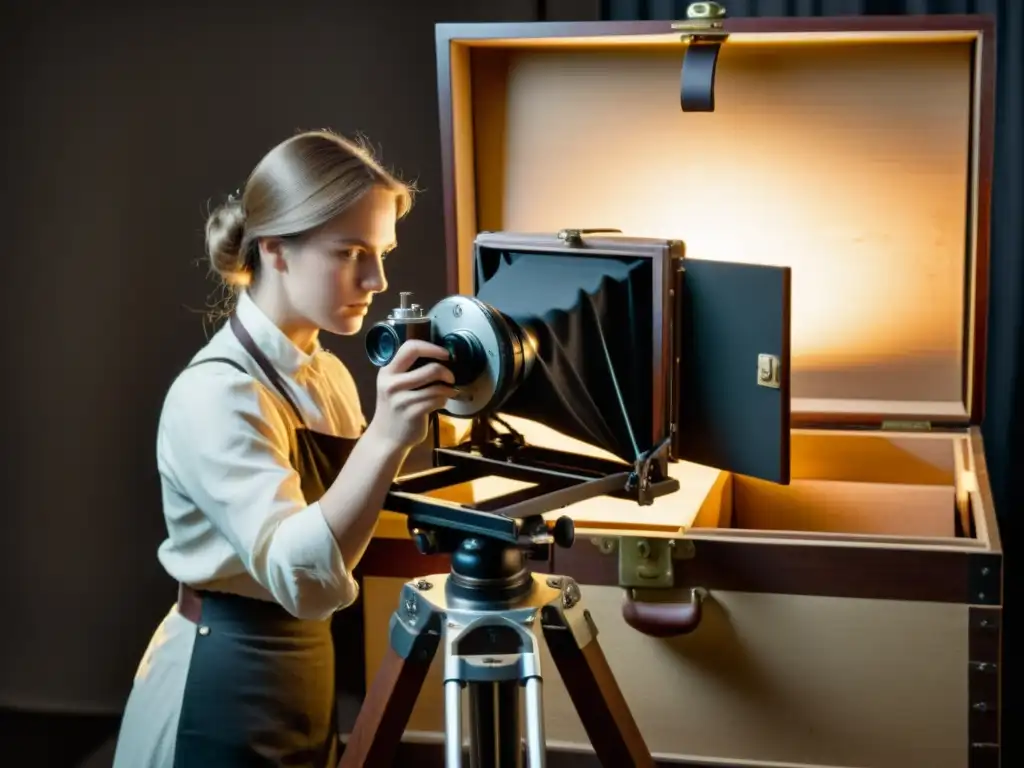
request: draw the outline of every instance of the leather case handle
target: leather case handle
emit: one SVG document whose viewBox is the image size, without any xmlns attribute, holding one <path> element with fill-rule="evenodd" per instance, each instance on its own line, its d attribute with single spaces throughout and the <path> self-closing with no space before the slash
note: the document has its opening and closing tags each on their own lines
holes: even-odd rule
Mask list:
<svg viewBox="0 0 1024 768">
<path fill-rule="evenodd" d="M 686 635 L 694 631 L 700 624 L 702 617 L 702 604 L 707 592 L 703 587 L 691 588 L 691 598 L 688 603 L 646 602 L 634 600 L 630 590 L 626 591 L 622 607 L 622 614 L 626 623 L 635 630 L 652 637 L 663 638 Z"/>
</svg>

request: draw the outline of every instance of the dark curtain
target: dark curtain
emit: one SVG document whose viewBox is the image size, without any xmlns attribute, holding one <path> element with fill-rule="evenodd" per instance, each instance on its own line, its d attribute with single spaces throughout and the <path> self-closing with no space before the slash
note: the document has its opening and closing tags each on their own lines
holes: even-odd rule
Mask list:
<svg viewBox="0 0 1024 768">
<path fill-rule="evenodd" d="M 1019 522 L 1024 512 L 1024 484 L 1013 481 L 1024 466 L 1024 261 L 1024 227 L 1020 218 L 1024 205 L 1021 182 L 1024 177 L 1024 119 L 1021 112 L 1024 99 L 1024 4 L 1019 0 L 721 0 L 730 16 L 806 16 L 981 13 L 994 15 L 997 23 L 997 112 L 991 243 L 988 360 L 986 374 L 986 415 L 982 426 L 987 452 L 987 458 L 1005 552 L 1004 585 L 1012 580 L 1005 575 L 1018 572 L 1014 558 L 1020 546 Z M 1020 695 L 1008 687 L 1007 669 L 1023 665 L 1007 650 L 1019 643 L 1019 590 L 1013 589 L 1005 597 L 1003 734 L 1004 753 L 1015 751 L 1006 745 L 1021 739 L 1008 725 L 1014 721 L 1010 714 L 1020 708 Z M 681 0 L 600 0 L 599 17 L 606 20 L 684 19 L 688 3 Z M 584 10 L 579 0 L 575 11 Z"/>
</svg>

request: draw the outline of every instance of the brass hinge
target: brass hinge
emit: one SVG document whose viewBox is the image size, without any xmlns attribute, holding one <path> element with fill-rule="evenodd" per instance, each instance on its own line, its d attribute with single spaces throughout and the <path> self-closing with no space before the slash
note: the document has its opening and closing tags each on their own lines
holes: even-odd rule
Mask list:
<svg viewBox="0 0 1024 768">
<path fill-rule="evenodd" d="M 930 431 L 932 426 L 930 421 L 890 420 L 882 421 L 881 427 L 883 431 Z"/>
<path fill-rule="evenodd" d="M 610 228 L 603 228 L 581 229 L 568 228 L 559 230 L 557 234 L 558 238 L 564 242 L 571 245 L 578 245 L 582 244 L 584 235 L 600 234 L 622 234 L 622 230 Z"/>
<path fill-rule="evenodd" d="M 694 543 L 687 540 L 623 536 L 598 538 L 592 541 L 604 555 L 618 554 L 618 582 L 622 589 L 667 589 L 675 586 L 674 564 L 676 560 L 692 559 L 695 555 Z"/>
</svg>

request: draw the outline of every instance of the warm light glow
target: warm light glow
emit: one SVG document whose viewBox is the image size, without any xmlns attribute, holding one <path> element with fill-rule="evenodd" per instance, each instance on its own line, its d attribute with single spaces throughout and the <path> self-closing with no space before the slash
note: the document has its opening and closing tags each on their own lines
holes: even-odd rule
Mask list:
<svg viewBox="0 0 1024 768">
<path fill-rule="evenodd" d="M 500 108 L 503 131 L 475 135 L 478 164 L 478 228 L 551 232 L 564 227 L 615 227 L 631 235 L 682 239 L 689 257 L 792 266 L 792 344 L 794 409 L 857 410 L 844 401 L 859 400 L 864 410 L 915 408 L 950 414 L 962 413 L 962 365 L 970 114 L 970 47 L 964 42 L 904 45 L 808 46 L 724 46 L 718 68 L 716 113 L 682 113 L 678 104 L 680 52 L 663 50 L 521 50 L 510 53 L 503 86 L 484 99 L 474 87 L 474 107 L 493 124 Z M 500 165 L 502 175 L 480 173 Z"/>
<path fill-rule="evenodd" d="M 669 474 L 680 481 L 680 491 L 656 499 L 651 505 L 641 506 L 633 501 L 601 495 L 550 512 L 544 517 L 552 521 L 565 514 L 574 520 L 578 533 L 586 534 L 588 530 L 603 530 L 617 527 L 624 528 L 640 526 L 652 532 L 662 531 L 665 535 L 681 533 L 688 528 L 708 502 L 708 494 L 722 473 L 718 469 L 683 461 L 669 464 Z M 503 415 L 503 420 L 524 438 L 528 444 L 612 461 L 622 461 L 606 451 L 563 434 L 541 423 L 519 417 Z M 486 476 L 430 492 L 430 496 L 461 505 L 491 499 L 529 487 L 530 483 L 498 476 Z M 447 417 L 442 419 L 446 436 L 454 443 L 466 439 L 472 421 Z"/>
<path fill-rule="evenodd" d="M 479 503 L 536 486 L 535 484 L 508 478 L 493 475 L 489 475 L 428 491 L 423 495 L 436 499 L 458 504 Z"/>
</svg>

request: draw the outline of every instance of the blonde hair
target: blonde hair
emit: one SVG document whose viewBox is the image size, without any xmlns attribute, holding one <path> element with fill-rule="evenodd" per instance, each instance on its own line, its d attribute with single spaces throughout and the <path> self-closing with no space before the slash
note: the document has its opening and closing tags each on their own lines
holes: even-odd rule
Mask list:
<svg viewBox="0 0 1024 768">
<path fill-rule="evenodd" d="M 404 217 L 412 207 L 414 188 L 384 169 L 364 143 L 356 142 L 329 131 L 302 132 L 285 140 L 269 151 L 254 168 L 243 188 L 211 212 L 206 223 L 206 249 L 211 269 L 218 274 L 223 284 L 233 287 L 249 286 L 257 278 L 259 269 L 258 237 L 300 237 L 333 219 L 352 205 L 374 186 L 382 186 L 395 192 L 398 218 Z"/>
</svg>

